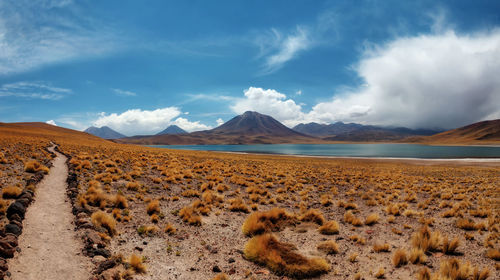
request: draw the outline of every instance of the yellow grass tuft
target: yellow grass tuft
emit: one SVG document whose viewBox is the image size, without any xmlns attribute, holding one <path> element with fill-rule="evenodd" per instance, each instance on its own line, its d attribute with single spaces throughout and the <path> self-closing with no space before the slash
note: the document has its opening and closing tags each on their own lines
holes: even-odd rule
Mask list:
<svg viewBox="0 0 500 280">
<path fill-rule="evenodd" d="M 385 278 L 385 272 L 384 268 L 380 268 L 374 275 L 374 277 L 378 279 L 382 279 Z"/>
<path fill-rule="evenodd" d="M 406 253 L 406 251 L 402 249 L 397 249 L 393 255 L 392 260 L 394 266 L 399 267 L 407 264 L 408 263 L 408 259 Z"/>
<path fill-rule="evenodd" d="M 49 170 L 49 168 L 41 164 L 37 161 L 35 160 L 31 160 L 33 161 L 30 161 L 25 164 L 25 169 L 24 167 L 25 172 L 34 173 L 41 171 L 46 174 L 48 174 Z"/>
<path fill-rule="evenodd" d="M 176 232 L 176 228 L 170 223 L 169 223 L 165 226 L 164 231 L 164 232 L 170 235 L 174 234 Z"/>
<path fill-rule="evenodd" d="M 339 226 L 338 222 L 332 220 L 325 223 L 317 229 L 322 234 L 329 235 L 338 234 L 339 232 Z"/>
<path fill-rule="evenodd" d="M 285 275 L 289 277 L 299 278 L 312 277 L 326 273 L 330 270 L 330 266 L 324 258 L 307 258 L 295 252 L 295 248 L 293 245 L 279 242 L 272 234 L 263 234 L 251 238 L 245 246 L 244 255 L 246 259 L 247 259 L 266 266 L 271 270 L 280 275 Z"/>
<path fill-rule="evenodd" d="M 193 207 L 188 206 L 183 208 L 179 211 L 179 215 L 183 220 L 183 221 L 188 223 L 191 225 L 201 226 L 201 216 L 197 214 Z"/>
<path fill-rule="evenodd" d="M 146 208 L 148 216 L 156 213 L 160 213 L 160 204 L 159 200 L 155 199 L 156 200 L 153 200 L 148 204 Z"/>
<path fill-rule="evenodd" d="M 142 258 L 134 254 L 132 254 L 129 261 L 130 266 L 135 272 L 140 273 L 144 273 L 146 272 L 146 268 L 144 264 L 143 263 Z"/>
<path fill-rule="evenodd" d="M 454 238 L 453 240 L 449 241 L 447 236 L 445 236 L 442 240 L 442 252 L 446 254 L 453 254 L 457 251 L 456 250 L 460 244 L 460 242 L 458 238 Z"/>
<path fill-rule="evenodd" d="M 368 215 L 365 220 L 365 225 L 372 225 L 378 222 L 380 218 L 378 214 L 377 213 L 373 213 L 369 215 Z"/>
<path fill-rule="evenodd" d="M 245 235 L 250 236 L 272 231 L 277 231 L 287 225 L 295 224 L 296 220 L 295 216 L 289 213 L 281 208 L 274 208 L 270 210 L 265 212 L 255 212 L 249 215 L 242 226 L 242 231 Z"/>
<path fill-rule="evenodd" d="M 419 271 L 417 275 L 417 280 L 429 280 L 431 279 L 431 275 L 430 270 L 426 267 L 425 267 L 420 270 Z"/>
<path fill-rule="evenodd" d="M 241 198 L 237 198 L 229 200 L 230 203 L 229 210 L 233 212 L 241 212 L 248 213 L 249 211 L 248 207 L 245 203 Z"/>
<path fill-rule="evenodd" d="M 20 196 L 23 190 L 22 188 L 15 186 L 9 186 L 2 189 L 2 197 L 5 199 L 9 199 L 16 198 Z"/>
<path fill-rule="evenodd" d="M 422 249 L 424 252 L 428 252 L 437 251 L 440 245 L 441 241 L 441 234 L 438 232 L 431 232 L 429 228 L 426 226 L 423 227 L 418 230 L 412 237 L 412 243 L 413 247 Z"/>
<path fill-rule="evenodd" d="M 384 244 L 375 243 L 373 246 L 373 250 L 378 253 L 379 252 L 389 252 L 389 248 L 390 248 L 389 244 L 386 243 Z"/>
<path fill-rule="evenodd" d="M 320 211 L 316 209 L 310 209 L 302 215 L 299 218 L 300 221 L 311 222 L 313 222 L 319 225 L 323 225 L 323 224 L 325 221 L 325 219 Z"/>
<path fill-rule="evenodd" d="M 114 203 L 115 207 L 122 209 L 127 208 L 128 206 L 127 200 L 126 197 L 119 193 L 117 193 L 114 198 Z"/>
<path fill-rule="evenodd" d="M 351 224 L 355 226 L 361 226 L 363 224 L 362 221 L 353 214 L 352 211 L 348 210 L 344 215 L 344 221 Z"/>
<path fill-rule="evenodd" d="M 335 241 L 331 240 L 327 240 L 327 241 L 322 242 L 317 245 L 317 249 L 324 252 L 328 254 L 337 254 L 339 251 L 338 245 Z"/>
<path fill-rule="evenodd" d="M 230 279 L 228 275 L 224 273 L 220 273 L 218 274 L 213 278 L 211 279 L 214 280 L 228 280 Z"/>
<path fill-rule="evenodd" d="M 106 229 L 109 235 L 112 236 L 117 233 L 116 232 L 116 222 L 114 218 L 106 213 L 102 211 L 96 211 L 98 212 L 94 212 L 91 216 L 91 220 L 94 226 L 98 228 L 102 227 L 102 228 Z"/>
<path fill-rule="evenodd" d="M 418 248 L 412 248 L 410 251 L 409 257 L 408 259 L 411 263 L 416 264 L 422 264 L 426 262 L 427 260 L 427 258 L 424 251 L 422 249 Z"/>
<path fill-rule="evenodd" d="M 487 251 L 486 255 L 487 257 L 497 261 L 500 261 L 500 250 L 496 249 L 491 249 Z"/>
</svg>

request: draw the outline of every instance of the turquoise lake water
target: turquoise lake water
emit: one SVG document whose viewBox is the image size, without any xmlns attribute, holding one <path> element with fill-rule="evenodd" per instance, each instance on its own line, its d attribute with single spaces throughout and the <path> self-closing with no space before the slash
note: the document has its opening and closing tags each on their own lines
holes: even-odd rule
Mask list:
<svg viewBox="0 0 500 280">
<path fill-rule="evenodd" d="M 472 158 L 500 158 L 500 147 L 496 146 L 434 146 L 414 144 L 259 144 L 257 145 L 155 145 L 150 147 L 156 147 L 173 149 L 192 150 L 215 151 L 257 153 L 293 155 L 326 156 L 353 157 L 377 157 L 400 158 L 424 158 L 433 159 Z"/>
</svg>

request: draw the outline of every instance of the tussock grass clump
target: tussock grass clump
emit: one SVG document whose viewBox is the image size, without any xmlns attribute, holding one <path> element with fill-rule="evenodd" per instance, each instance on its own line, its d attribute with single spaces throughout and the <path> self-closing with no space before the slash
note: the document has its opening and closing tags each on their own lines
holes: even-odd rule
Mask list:
<svg viewBox="0 0 500 280">
<path fill-rule="evenodd" d="M 332 220 L 325 223 L 317 229 L 322 234 L 329 235 L 338 234 L 339 232 L 339 226 L 338 222 Z"/>
<path fill-rule="evenodd" d="M 338 245 L 335 241 L 331 240 L 327 240 L 327 241 L 322 242 L 317 245 L 317 249 L 324 252 L 328 254 L 337 254 L 339 251 Z"/>
<path fill-rule="evenodd" d="M 174 234 L 176 232 L 176 228 L 170 223 L 169 223 L 165 226 L 164 231 L 164 232 L 170 235 Z"/>
<path fill-rule="evenodd" d="M 156 200 L 152 200 L 147 206 L 146 210 L 148 215 L 152 215 L 155 214 L 160 213 L 160 205 L 159 200 L 155 199 Z"/>
<path fill-rule="evenodd" d="M 427 226 L 423 226 L 425 227 L 420 228 L 418 232 L 414 233 L 411 240 L 413 247 L 422 249 L 424 252 L 428 252 L 437 251 L 440 245 L 441 241 L 441 234 L 438 232 L 431 232 L 429 228 Z"/>
<path fill-rule="evenodd" d="M 121 194 L 122 193 L 117 193 L 114 198 L 114 204 L 116 208 L 118 208 L 123 209 L 128 207 L 128 203 L 126 197 Z"/>
<path fill-rule="evenodd" d="M 24 167 L 25 172 L 34 173 L 41 171 L 45 174 L 48 174 L 49 170 L 49 168 L 43 165 L 37 161 L 35 160 L 31 160 L 33 161 L 28 161 L 25 165 L 25 169 Z"/>
<path fill-rule="evenodd" d="M 188 206 L 183 208 L 179 211 L 179 215 L 183 220 L 183 221 L 192 225 L 200 226 L 201 224 L 201 216 L 197 214 L 197 213 L 193 207 Z"/>
<path fill-rule="evenodd" d="M 230 205 L 228 209 L 233 212 L 241 212 L 248 213 L 249 211 L 248 207 L 245 203 L 241 198 L 237 198 L 229 200 L 230 204 Z"/>
<path fill-rule="evenodd" d="M 417 280 L 430 280 L 431 278 L 431 274 L 430 270 L 426 267 L 425 267 L 420 270 L 419 271 L 417 275 Z"/>
<path fill-rule="evenodd" d="M 386 244 L 375 243 L 373 246 L 373 250 L 378 253 L 381 252 L 389 252 L 389 248 L 390 248 L 389 244 L 385 243 Z"/>
<path fill-rule="evenodd" d="M 344 221 L 351 224 L 355 226 L 360 226 L 364 223 L 352 213 L 352 211 L 348 210 L 344 215 Z"/>
<path fill-rule="evenodd" d="M 263 234 L 251 238 L 245 246 L 244 253 L 245 258 L 249 260 L 266 266 L 277 274 L 297 278 L 314 277 L 326 273 L 330 270 L 330 266 L 324 258 L 307 258 L 295 252 L 295 247 L 290 244 L 280 242 L 271 234 Z"/>
<path fill-rule="evenodd" d="M 442 240 L 442 252 L 445 254 L 455 254 L 456 252 L 456 250 L 460 244 L 460 242 L 458 238 L 455 238 L 452 240 L 450 242 L 447 236 L 445 236 Z"/>
<path fill-rule="evenodd" d="M 295 215 L 289 213 L 281 208 L 274 208 L 265 212 L 255 212 L 249 215 L 245 221 L 242 227 L 242 231 L 245 235 L 250 236 L 272 231 L 279 231 L 284 227 L 288 225 L 295 224 L 296 220 Z"/>
<path fill-rule="evenodd" d="M 439 275 L 434 275 L 433 280 L 434 278 L 443 279 L 464 280 L 469 279 L 471 272 L 471 267 L 470 263 L 463 264 L 453 257 L 452 259 L 441 261 Z"/>
<path fill-rule="evenodd" d="M 98 212 L 94 212 L 91 216 L 91 221 L 94 226 L 98 228 L 102 228 L 106 229 L 109 235 L 112 236 L 116 234 L 116 222 L 114 218 L 106 213 L 102 211 L 96 211 Z"/>
<path fill-rule="evenodd" d="M 385 278 L 385 272 L 384 268 L 380 268 L 374 275 L 374 277 L 378 279 L 382 279 Z"/>
<path fill-rule="evenodd" d="M 368 215 L 365 220 L 365 225 L 372 225 L 378 222 L 380 218 L 378 214 L 377 213 L 373 213 L 369 215 Z"/>
<path fill-rule="evenodd" d="M 11 199 L 16 198 L 20 196 L 23 190 L 22 188 L 15 186 L 9 186 L 2 189 L 2 198 L 7 199 Z"/>
<path fill-rule="evenodd" d="M 146 271 L 146 267 L 143 263 L 143 262 L 142 258 L 134 254 L 132 254 L 129 260 L 130 267 L 137 273 L 145 273 Z"/>
<path fill-rule="evenodd" d="M 214 280 L 228 280 L 230 279 L 228 275 L 224 273 L 220 273 L 218 274 L 213 278 L 211 279 Z"/>
<path fill-rule="evenodd" d="M 408 262 L 406 251 L 402 249 L 397 249 L 399 250 L 396 250 L 392 257 L 392 261 L 395 267 L 400 267 L 407 264 Z"/>
<path fill-rule="evenodd" d="M 323 225 L 323 224 L 325 221 L 325 219 L 320 211 L 316 209 L 311 209 L 309 210 L 299 217 L 299 220 L 305 222 L 313 222 L 319 225 Z"/>
<path fill-rule="evenodd" d="M 500 250 L 496 249 L 491 249 L 487 251 L 486 255 L 487 257 L 497 261 L 500 261 Z"/>
<path fill-rule="evenodd" d="M 469 231 L 474 230 L 486 229 L 485 228 L 486 226 L 482 223 L 478 223 L 476 224 L 473 220 L 469 219 L 461 218 L 457 220 L 456 224 L 458 228 Z"/>
<path fill-rule="evenodd" d="M 409 257 L 408 259 L 411 263 L 416 264 L 422 264 L 426 262 L 427 260 L 427 258 L 424 251 L 422 249 L 418 248 L 412 248 L 410 251 Z"/>
</svg>

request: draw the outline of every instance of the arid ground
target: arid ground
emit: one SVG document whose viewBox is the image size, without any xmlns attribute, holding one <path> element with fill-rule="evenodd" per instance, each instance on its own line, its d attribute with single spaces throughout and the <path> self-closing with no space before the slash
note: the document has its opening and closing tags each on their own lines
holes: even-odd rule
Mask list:
<svg viewBox="0 0 500 280">
<path fill-rule="evenodd" d="M 0 179 L 2 190 L 2 268 L 5 276 L 15 278 L 17 271 L 40 264 L 17 264 L 23 258 L 30 262 L 30 249 L 41 244 L 24 244 L 34 218 L 29 214 L 32 207 L 49 202 L 57 203 L 56 198 L 42 194 L 50 190 L 32 179 L 40 174 L 50 179 L 52 158 L 62 158 L 46 149 L 55 143 L 58 150 L 67 157 L 68 176 L 64 185 L 68 196 L 60 216 L 70 215 L 72 222 L 61 219 L 55 222 L 64 224 L 39 230 L 75 243 L 80 249 L 75 253 L 73 247 L 48 249 L 50 254 L 56 250 L 73 251 L 73 256 L 85 256 L 89 275 L 69 279 L 129 279 L 281 279 L 298 278 L 333 279 L 498 279 L 500 275 L 500 214 L 500 163 L 490 162 L 486 164 L 424 161 L 394 161 L 314 158 L 179 151 L 118 144 L 66 131 L 28 133 L 24 126 L 1 134 Z M 11 204 L 27 202 L 28 212 L 12 210 Z M 65 231 L 66 225 L 71 230 L 70 238 Z M 23 232 L 14 231 L 13 224 Z"/>
</svg>

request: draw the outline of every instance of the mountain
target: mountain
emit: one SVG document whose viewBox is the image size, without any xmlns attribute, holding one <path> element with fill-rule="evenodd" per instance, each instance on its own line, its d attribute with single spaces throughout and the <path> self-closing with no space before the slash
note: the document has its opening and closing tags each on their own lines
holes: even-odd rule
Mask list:
<svg viewBox="0 0 500 280">
<path fill-rule="evenodd" d="M 437 130 L 415 129 L 411 129 L 403 127 L 385 127 L 350 123 L 346 124 L 341 122 L 337 122 L 333 124 L 320 124 L 312 122 L 314 123 L 300 124 L 294 127 L 294 130 L 314 136 L 322 137 L 324 140 L 333 141 L 359 141 L 363 142 L 376 141 L 392 141 L 406 138 L 410 136 L 431 135 L 441 132 Z"/>
<path fill-rule="evenodd" d="M 84 132 L 91 134 L 104 139 L 115 139 L 127 137 L 125 135 L 121 134 L 106 126 L 104 126 L 100 128 L 95 127 L 91 127 L 87 128 Z"/>
<path fill-rule="evenodd" d="M 187 132 L 181 128 L 176 125 L 170 125 L 164 130 L 156 134 L 157 135 L 167 135 L 165 134 L 171 135 L 182 134 L 186 134 Z"/>
<path fill-rule="evenodd" d="M 424 137 L 413 137 L 406 140 L 409 142 L 413 142 L 429 144 L 496 144 L 500 144 L 500 118 L 495 120 L 490 120 L 474 123 L 469 125 L 430 136 Z"/>
<path fill-rule="evenodd" d="M 180 144 L 258 144 L 285 143 L 314 143 L 322 140 L 293 130 L 285 126 L 270 116 L 248 111 L 241 115 L 235 117 L 215 129 L 210 130 L 194 132 L 186 134 L 174 135 L 136 136 L 117 140 L 115 142 L 127 143 L 157 145 Z"/>
</svg>

